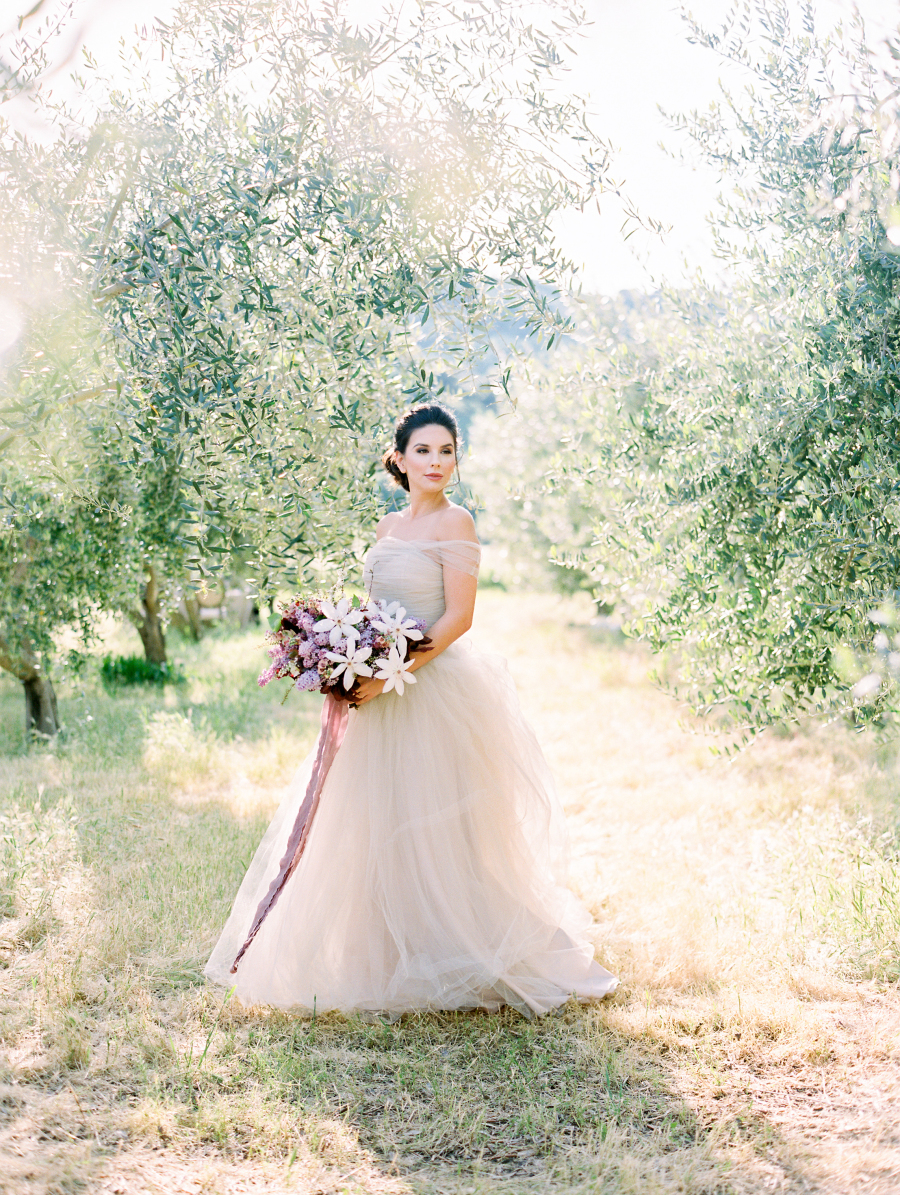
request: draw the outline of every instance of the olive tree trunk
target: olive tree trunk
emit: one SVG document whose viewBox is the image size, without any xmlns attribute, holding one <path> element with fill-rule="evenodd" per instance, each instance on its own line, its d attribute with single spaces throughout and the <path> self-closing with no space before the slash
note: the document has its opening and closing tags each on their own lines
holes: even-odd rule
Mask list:
<svg viewBox="0 0 900 1195">
<path fill-rule="evenodd" d="M 192 592 L 185 594 L 183 601 L 187 613 L 189 629 L 192 637 L 195 641 L 199 641 L 203 633 L 202 621 L 200 611 L 200 603 L 196 593 Z"/>
<path fill-rule="evenodd" d="M 155 567 L 148 563 L 145 567 L 147 578 L 139 607 L 130 609 L 127 614 L 137 630 L 142 642 L 147 660 L 159 664 L 165 663 L 167 659 L 165 639 L 160 613 L 160 591 L 159 578 Z"/>
<path fill-rule="evenodd" d="M 22 682 L 25 696 L 25 732 L 27 741 L 53 738 L 60 728 L 56 695 L 50 678 L 42 671 L 39 659 L 26 642 L 22 643 L 16 651 L 11 650 L 4 640 L 0 637 L 0 666 L 14 675 Z"/>
</svg>

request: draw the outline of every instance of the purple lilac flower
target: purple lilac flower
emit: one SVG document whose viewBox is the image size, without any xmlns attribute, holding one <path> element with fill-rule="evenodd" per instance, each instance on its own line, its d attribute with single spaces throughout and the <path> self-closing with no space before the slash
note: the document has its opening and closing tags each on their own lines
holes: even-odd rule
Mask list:
<svg viewBox="0 0 900 1195">
<path fill-rule="evenodd" d="M 299 624 L 302 630 L 308 634 L 312 631 L 314 625 L 316 620 L 309 612 L 304 612 L 299 619 Z"/>
<path fill-rule="evenodd" d="M 360 636 L 359 642 L 361 646 L 371 647 L 375 640 L 376 634 L 371 626 L 366 626 Z"/>
<path fill-rule="evenodd" d="M 324 633 L 319 633 L 314 636 L 315 643 L 320 647 L 325 647 L 330 645 L 330 643 L 328 635 Z"/>
<path fill-rule="evenodd" d="M 319 675 L 322 676 L 332 667 L 331 662 L 325 658 L 323 658 L 318 661 L 317 670 Z"/>
<path fill-rule="evenodd" d="M 262 687 L 269 683 L 275 677 L 277 670 L 275 667 L 269 667 L 260 674 L 257 682 L 260 687 Z"/>
<path fill-rule="evenodd" d="M 272 661 L 272 667 L 278 671 L 290 665 L 290 652 L 288 648 L 280 644 L 270 650 L 269 654 Z"/>
<path fill-rule="evenodd" d="M 318 670 L 306 670 L 297 679 L 295 687 L 299 691 L 311 691 L 319 688 L 321 680 Z"/>
</svg>

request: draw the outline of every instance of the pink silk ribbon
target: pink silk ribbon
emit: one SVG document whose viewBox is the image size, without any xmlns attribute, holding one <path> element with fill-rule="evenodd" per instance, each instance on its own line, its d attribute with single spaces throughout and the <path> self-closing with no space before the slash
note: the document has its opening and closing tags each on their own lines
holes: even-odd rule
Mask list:
<svg viewBox="0 0 900 1195">
<path fill-rule="evenodd" d="M 349 713 L 349 702 L 337 699 L 330 693 L 326 696 L 322 711 L 320 733 L 318 738 L 314 763 L 305 795 L 297 814 L 278 873 L 258 907 L 248 936 L 232 964 L 231 973 L 235 973 L 244 954 L 251 944 L 267 916 L 277 901 L 287 881 L 296 869 L 305 848 L 317 809 L 323 786 L 346 731 Z"/>
</svg>

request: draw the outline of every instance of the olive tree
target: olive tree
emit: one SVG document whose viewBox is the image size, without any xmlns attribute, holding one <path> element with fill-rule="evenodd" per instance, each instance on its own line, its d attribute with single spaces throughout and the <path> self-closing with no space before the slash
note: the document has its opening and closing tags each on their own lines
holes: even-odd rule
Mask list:
<svg viewBox="0 0 900 1195">
<path fill-rule="evenodd" d="M 578 104 L 547 87 L 562 67 L 561 47 L 584 18 L 567 4 L 551 4 L 549 36 L 526 7 L 499 0 L 475 6 L 423 2 L 407 17 L 401 5 L 364 29 L 349 25 L 336 4 L 187 2 L 136 56 L 128 82 L 111 85 L 87 63 L 81 109 L 55 109 L 56 138 L 37 143 L 3 130 L 0 165 L 14 219 L 2 234 L 13 266 L 8 281 L 26 313 L 25 331 L 4 365 L 4 497 L 17 477 L 68 510 L 78 549 L 95 556 L 94 576 L 73 576 L 64 615 L 42 582 L 59 563 L 36 548 L 26 566 L 46 601 L 23 608 L 11 597 L 0 634 L 47 650 L 55 628 L 81 610 L 131 606 L 122 579 L 143 593 L 147 619 L 161 580 L 215 574 L 237 550 L 261 590 L 349 566 L 380 498 L 372 475 L 388 426 L 401 404 L 434 394 L 448 373 L 464 389 L 466 370 L 503 396 L 515 361 L 495 341 L 498 324 L 516 318 L 538 343 L 552 343 L 568 322 L 551 300 L 569 272 L 552 235 L 551 218 L 560 207 L 583 203 L 601 186 L 605 152 Z M 5 500 L 8 544 L 31 533 L 27 510 Z M 64 554 L 70 541 L 59 535 L 54 552 Z"/>
<path fill-rule="evenodd" d="M 599 471 L 617 482 L 598 491 L 594 507 L 594 566 L 619 569 L 644 596 L 634 624 L 656 647 L 681 650 L 683 691 L 695 705 L 751 732 L 774 721 L 845 710 L 861 723 L 884 718 L 893 699 L 886 684 L 850 691 L 854 659 L 866 654 L 881 607 L 897 603 L 900 513 L 900 399 L 897 364 L 900 347 L 900 123 L 896 41 L 879 60 L 860 22 L 825 39 L 817 36 L 809 5 L 796 29 L 786 3 L 738 5 L 724 29 L 713 33 L 691 24 L 691 37 L 743 67 L 751 83 L 743 94 L 725 98 L 719 108 L 676 121 L 733 187 L 713 218 L 720 254 L 730 268 L 730 288 L 667 295 L 652 354 L 612 369 L 587 403 L 602 418 L 618 402 L 604 446 L 584 455 L 580 474 Z M 638 410 L 626 408 L 636 385 L 643 394 Z"/>
</svg>

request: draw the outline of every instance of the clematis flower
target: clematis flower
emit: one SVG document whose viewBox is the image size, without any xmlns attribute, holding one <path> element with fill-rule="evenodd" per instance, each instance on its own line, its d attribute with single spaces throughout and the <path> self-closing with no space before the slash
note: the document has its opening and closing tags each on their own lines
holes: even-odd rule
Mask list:
<svg viewBox="0 0 900 1195">
<path fill-rule="evenodd" d="M 388 604 L 382 604 L 377 611 L 377 617 L 372 621 L 372 625 L 378 630 L 392 639 L 400 656 L 404 658 L 407 650 L 407 640 L 420 640 L 423 636 L 417 620 L 406 617 L 406 610 L 396 602 Z"/>
<path fill-rule="evenodd" d="M 327 633 L 332 647 L 337 647 L 341 639 L 355 640 L 359 638 L 360 633 L 356 625 L 363 618 L 362 610 L 352 608 L 349 599 L 345 598 L 340 599 L 336 606 L 326 601 L 321 601 L 321 607 L 324 617 L 314 624 L 314 630 L 320 634 Z"/>
<path fill-rule="evenodd" d="M 334 652 L 325 652 L 326 657 L 335 662 L 336 666 L 331 673 L 331 680 L 343 674 L 343 687 L 348 691 L 358 676 L 372 677 L 372 670 L 366 662 L 371 650 L 367 647 L 357 648 L 354 642 L 348 641 L 344 653 Z"/>
<path fill-rule="evenodd" d="M 386 681 L 383 692 L 389 692 L 392 688 L 402 697 L 405 683 L 416 684 L 416 677 L 409 671 L 412 662 L 404 660 L 397 647 L 393 647 L 386 658 L 379 659 L 376 663 L 377 672 L 376 678 Z"/>
</svg>

